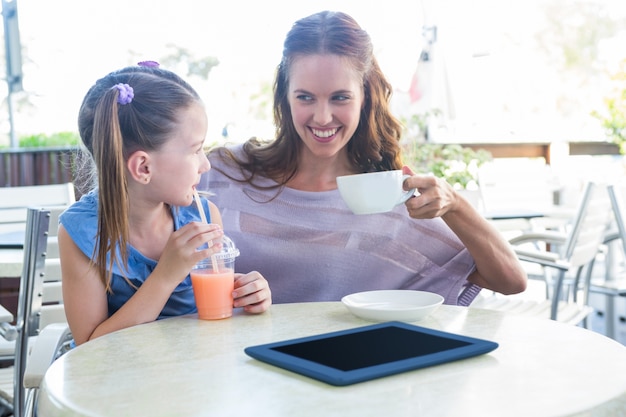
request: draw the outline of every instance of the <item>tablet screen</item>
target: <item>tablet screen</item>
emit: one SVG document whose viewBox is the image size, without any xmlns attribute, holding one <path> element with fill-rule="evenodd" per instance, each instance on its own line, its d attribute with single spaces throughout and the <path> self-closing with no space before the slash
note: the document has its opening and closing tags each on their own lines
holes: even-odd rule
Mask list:
<svg viewBox="0 0 626 417">
<path fill-rule="evenodd" d="M 400 322 L 388 322 L 358 328 L 249 347 L 244 350 L 249 356 L 276 366 L 335 385 L 347 385 L 401 372 L 453 361 L 489 352 L 499 346 L 494 342 L 435 330 Z"/>
<path fill-rule="evenodd" d="M 348 371 L 440 352 L 469 345 L 468 342 L 402 328 L 389 326 L 365 331 L 318 339 L 305 342 L 284 345 L 271 348 L 277 351 L 344 371 Z"/>
</svg>

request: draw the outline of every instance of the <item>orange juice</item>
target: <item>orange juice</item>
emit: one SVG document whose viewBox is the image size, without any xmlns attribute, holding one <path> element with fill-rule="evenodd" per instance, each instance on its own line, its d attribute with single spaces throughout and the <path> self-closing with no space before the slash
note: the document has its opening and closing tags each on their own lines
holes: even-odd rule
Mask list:
<svg viewBox="0 0 626 417">
<path fill-rule="evenodd" d="M 229 268 L 223 268 L 217 273 L 213 272 L 212 269 L 193 269 L 190 274 L 199 318 L 209 320 L 226 318 L 232 316 L 233 304 L 233 299 L 232 294 L 234 287 L 234 270 Z"/>
</svg>

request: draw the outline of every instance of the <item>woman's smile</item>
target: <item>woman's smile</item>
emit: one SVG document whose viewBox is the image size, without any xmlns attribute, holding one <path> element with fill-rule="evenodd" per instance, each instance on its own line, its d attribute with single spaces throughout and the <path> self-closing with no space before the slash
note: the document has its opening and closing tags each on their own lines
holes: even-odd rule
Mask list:
<svg viewBox="0 0 626 417">
<path fill-rule="evenodd" d="M 324 129 L 310 128 L 315 140 L 322 143 L 327 143 L 332 141 L 335 137 L 340 128 Z"/>
</svg>

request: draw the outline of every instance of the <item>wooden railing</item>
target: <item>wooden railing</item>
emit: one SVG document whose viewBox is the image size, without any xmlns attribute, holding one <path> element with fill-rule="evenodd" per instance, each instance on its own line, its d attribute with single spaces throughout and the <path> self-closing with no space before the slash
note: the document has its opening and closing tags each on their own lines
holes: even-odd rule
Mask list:
<svg viewBox="0 0 626 417">
<path fill-rule="evenodd" d="M 90 188 L 85 185 L 89 179 L 87 175 L 77 173 L 88 155 L 79 147 L 51 147 L 43 148 L 0 149 L 0 187 L 8 187 L 42 185 L 61 184 L 70 182 L 74 184 L 76 198 L 79 199 L 84 191 Z"/>
<path fill-rule="evenodd" d="M 78 147 L 57 147 L 53 148 L 25 148 L 0 150 L 0 187 L 58 184 L 70 182 L 74 182 L 75 174 L 75 159 L 81 151 Z"/>
<path fill-rule="evenodd" d="M 0 187 L 55 184 L 70 182 L 77 184 L 77 162 L 84 156 L 80 147 L 57 147 L 53 148 L 34 148 L 0 149 Z M 461 145 L 475 149 L 484 149 L 490 152 L 494 158 L 515 157 L 544 157 L 547 163 L 550 164 L 550 155 L 551 145 L 547 143 L 473 143 Z M 598 155 L 619 154 L 618 146 L 604 142 L 571 142 L 569 146 L 569 155 Z"/>
<path fill-rule="evenodd" d="M 489 151 L 494 158 L 521 157 L 526 157 L 530 158 L 543 157 L 548 164 L 550 164 L 551 156 L 551 149 L 552 145 L 549 143 L 473 143 L 462 145 L 474 149 L 483 149 Z M 619 155 L 619 147 L 614 144 L 606 142 L 572 142 L 568 144 L 569 150 L 569 155 Z"/>
</svg>

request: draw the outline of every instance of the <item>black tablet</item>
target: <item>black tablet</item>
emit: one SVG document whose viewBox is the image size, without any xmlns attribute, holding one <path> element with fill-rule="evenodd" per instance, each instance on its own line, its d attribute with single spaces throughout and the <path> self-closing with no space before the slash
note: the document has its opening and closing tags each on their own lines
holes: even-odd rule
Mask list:
<svg viewBox="0 0 626 417">
<path fill-rule="evenodd" d="M 357 328 L 255 346 L 245 348 L 245 354 L 261 361 L 337 386 L 348 385 L 389 375 L 417 369 L 479 355 L 492 351 L 499 346 L 494 342 L 435 330 L 400 322 L 387 322 Z"/>
</svg>

